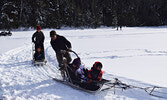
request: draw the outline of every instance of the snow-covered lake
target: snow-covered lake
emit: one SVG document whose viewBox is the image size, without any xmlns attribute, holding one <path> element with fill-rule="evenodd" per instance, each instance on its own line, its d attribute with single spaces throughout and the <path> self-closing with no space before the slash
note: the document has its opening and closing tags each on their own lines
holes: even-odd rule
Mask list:
<svg viewBox="0 0 167 100">
<path fill-rule="evenodd" d="M 95 61 L 99 61 L 103 63 L 104 78 L 110 79 L 117 78 L 126 84 L 133 85 L 141 87 L 154 86 L 158 86 L 167 87 L 167 79 L 164 77 L 167 76 L 167 27 L 143 27 L 141 28 L 137 27 L 129 28 L 127 27 L 120 31 L 110 28 L 86 29 L 66 29 L 56 30 L 59 35 L 63 35 L 70 41 L 72 45 L 72 49 L 78 54 L 84 64 L 89 68 L 92 66 Z M 72 88 L 56 82 L 47 76 L 47 74 L 57 77 L 56 68 L 57 64 L 55 54 L 50 44 L 50 40 L 49 33 L 52 29 L 45 29 L 41 31 L 43 31 L 45 35 L 45 52 L 49 67 L 48 66 L 40 67 L 35 67 L 31 64 L 32 56 L 32 45 L 31 40 L 32 34 L 36 31 L 14 31 L 12 36 L 0 37 L 0 91 L 1 97 L 5 100 L 35 100 L 39 99 L 44 100 L 106 100 L 158 100 L 163 99 L 148 95 L 145 91 L 138 89 L 132 89 L 124 91 L 116 90 L 116 94 L 113 93 L 113 89 L 103 92 L 99 92 L 95 94 L 89 94 Z"/>
</svg>

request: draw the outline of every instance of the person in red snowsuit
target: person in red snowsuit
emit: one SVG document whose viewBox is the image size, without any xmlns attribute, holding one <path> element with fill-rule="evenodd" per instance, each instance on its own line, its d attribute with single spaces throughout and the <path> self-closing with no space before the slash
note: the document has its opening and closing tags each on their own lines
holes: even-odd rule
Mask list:
<svg viewBox="0 0 167 100">
<path fill-rule="evenodd" d="M 102 63 L 98 61 L 94 63 L 92 68 L 89 70 L 88 69 L 87 80 L 85 83 L 81 83 L 80 86 L 86 89 L 94 91 L 98 90 L 100 88 L 100 84 L 99 83 L 102 79 L 103 71 L 101 70 L 102 68 Z"/>
<path fill-rule="evenodd" d="M 101 81 L 103 72 L 101 69 L 102 69 L 102 63 L 97 61 L 97 62 L 94 63 L 92 68 L 89 70 L 88 71 L 88 79 L 87 83 L 89 83 L 93 81 Z"/>
</svg>

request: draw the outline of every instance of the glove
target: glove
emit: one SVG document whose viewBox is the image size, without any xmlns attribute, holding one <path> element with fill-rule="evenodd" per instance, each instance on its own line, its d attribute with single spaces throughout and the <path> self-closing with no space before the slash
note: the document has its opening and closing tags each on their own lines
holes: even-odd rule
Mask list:
<svg viewBox="0 0 167 100">
<path fill-rule="evenodd" d="M 85 83 L 86 81 L 87 80 L 81 79 L 81 83 Z"/>
<path fill-rule="evenodd" d="M 66 50 L 60 50 L 60 53 L 65 54 L 66 52 Z"/>
<path fill-rule="evenodd" d="M 72 48 L 68 48 L 68 51 L 72 51 Z"/>
</svg>

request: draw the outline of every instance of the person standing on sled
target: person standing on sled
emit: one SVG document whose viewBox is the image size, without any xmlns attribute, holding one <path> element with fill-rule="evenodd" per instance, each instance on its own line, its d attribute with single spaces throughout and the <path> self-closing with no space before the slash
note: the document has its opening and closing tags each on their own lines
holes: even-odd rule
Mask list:
<svg viewBox="0 0 167 100">
<path fill-rule="evenodd" d="M 63 58 L 64 56 L 67 60 L 67 64 L 69 64 L 70 63 L 72 59 L 70 53 L 69 54 L 68 50 L 71 50 L 72 46 L 71 48 L 71 43 L 63 36 L 61 36 L 55 33 L 57 32 L 53 30 L 53 31 L 50 32 L 50 35 L 51 39 L 50 43 L 52 47 L 56 53 L 56 57 L 59 64 L 60 70 L 61 70 L 65 69 L 63 67 Z"/>
<path fill-rule="evenodd" d="M 41 28 L 38 24 L 36 27 L 36 29 L 37 31 L 33 34 L 32 39 L 32 41 L 35 45 L 35 52 L 36 52 L 38 47 L 42 48 L 41 49 L 41 53 L 42 51 L 44 55 L 44 41 L 45 37 L 42 31 L 41 32 Z"/>
</svg>

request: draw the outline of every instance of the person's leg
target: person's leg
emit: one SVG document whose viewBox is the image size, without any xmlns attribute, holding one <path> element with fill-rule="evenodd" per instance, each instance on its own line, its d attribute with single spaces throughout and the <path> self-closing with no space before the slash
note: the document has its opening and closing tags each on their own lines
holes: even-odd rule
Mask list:
<svg viewBox="0 0 167 100">
<path fill-rule="evenodd" d="M 37 49 L 39 45 L 37 44 L 35 44 L 35 48 L 34 57 L 35 62 L 37 59 L 37 55 L 36 52 L 37 54 Z"/>
<path fill-rule="evenodd" d="M 64 81 L 65 79 L 65 74 L 63 62 L 63 57 L 61 53 L 56 53 L 57 60 L 59 65 L 59 69 L 62 77 L 63 79 Z"/>
<path fill-rule="evenodd" d="M 40 46 L 37 44 L 35 44 L 35 52 L 38 50 L 36 49 Z"/>
<path fill-rule="evenodd" d="M 56 53 L 57 61 L 60 68 L 61 68 L 63 63 L 62 64 L 63 58 L 61 53 Z"/>
<path fill-rule="evenodd" d="M 44 50 L 45 52 L 44 48 L 44 44 L 41 44 L 41 49 L 43 53 L 43 59 L 45 59 L 45 53 Z"/>
<path fill-rule="evenodd" d="M 44 52 L 41 52 L 42 57 L 41 58 L 43 62 L 45 59 Z"/>
<path fill-rule="evenodd" d="M 44 44 L 41 44 L 40 46 L 42 51 L 44 51 Z"/>
<path fill-rule="evenodd" d="M 33 60 L 37 61 L 35 60 L 37 60 L 37 56 L 35 52 Z"/>
<path fill-rule="evenodd" d="M 65 55 L 64 55 L 67 60 L 67 64 L 69 64 L 70 63 L 72 59 L 70 53 L 68 52 L 66 52 Z"/>
</svg>

